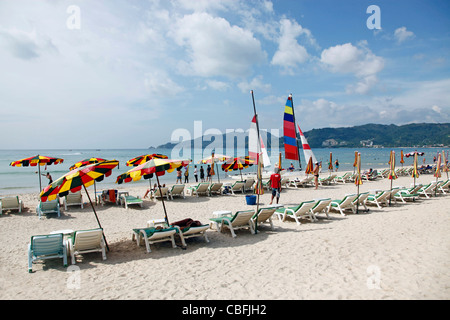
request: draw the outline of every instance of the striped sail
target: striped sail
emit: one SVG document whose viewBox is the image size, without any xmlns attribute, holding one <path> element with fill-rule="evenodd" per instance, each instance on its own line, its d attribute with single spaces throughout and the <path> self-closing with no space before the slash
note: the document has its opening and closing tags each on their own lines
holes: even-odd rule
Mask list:
<svg viewBox="0 0 450 320">
<path fill-rule="evenodd" d="M 292 101 L 292 96 L 290 95 L 287 100 L 285 107 L 284 118 L 284 125 L 283 123 L 284 131 L 284 139 L 285 159 L 295 160 L 299 160 L 299 155 L 296 138 L 296 132 L 294 118 L 294 113 Z"/>
<path fill-rule="evenodd" d="M 299 132 L 302 144 L 303 151 L 305 158 L 306 163 L 309 163 L 309 159 L 312 158 L 312 162 L 314 165 L 317 161 L 316 158 L 313 153 L 307 141 L 307 140 L 299 126 L 297 122 L 297 125 Z"/>
<path fill-rule="evenodd" d="M 263 141 L 262 137 L 260 137 L 260 145 L 258 146 L 258 135 L 256 123 L 256 117 L 254 116 L 252 120 L 251 125 L 249 131 L 249 156 L 257 162 L 255 163 L 259 163 L 260 155 L 260 154 L 259 150 L 261 150 L 262 155 L 262 159 L 263 167 L 267 167 L 271 165 L 270 159 L 268 156 L 268 154 L 264 144 Z M 259 147 L 260 146 L 261 149 L 259 149 Z"/>
</svg>

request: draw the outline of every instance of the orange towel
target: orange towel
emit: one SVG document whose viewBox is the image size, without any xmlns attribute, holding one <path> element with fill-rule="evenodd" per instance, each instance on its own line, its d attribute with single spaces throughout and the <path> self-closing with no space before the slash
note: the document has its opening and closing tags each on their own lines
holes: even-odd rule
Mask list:
<svg viewBox="0 0 450 320">
<path fill-rule="evenodd" d="M 109 201 L 114 202 L 116 201 L 115 190 L 109 190 Z"/>
</svg>

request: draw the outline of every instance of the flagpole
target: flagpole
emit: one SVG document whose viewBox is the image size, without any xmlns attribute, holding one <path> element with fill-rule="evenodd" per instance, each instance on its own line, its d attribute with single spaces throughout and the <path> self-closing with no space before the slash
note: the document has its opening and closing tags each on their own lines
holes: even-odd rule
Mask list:
<svg viewBox="0 0 450 320">
<path fill-rule="evenodd" d="M 301 165 L 300 154 L 298 140 L 297 130 L 296 125 L 297 123 L 295 119 L 295 115 L 293 99 L 292 94 L 290 94 L 292 106 L 293 117 L 294 123 L 294 127 L 296 139 L 297 148 L 299 164 L 299 168 L 300 172 L 302 168 Z"/>
<path fill-rule="evenodd" d="M 260 142 L 260 137 L 259 124 L 255 103 L 253 90 L 251 90 L 252 99 L 256 125 L 257 131 L 257 139 L 258 139 L 257 143 L 258 149 L 257 147 L 258 153 L 257 159 L 258 163 L 257 164 L 259 169 L 260 161 L 260 155 L 261 157 L 260 151 L 261 147 Z M 262 184 L 261 177 L 261 170 L 258 170 L 257 171 L 257 207 L 256 211 L 255 230 L 255 234 L 257 233 L 258 219 L 259 201 L 260 193 L 258 188 L 260 188 Z M 298 146 L 298 141 L 297 144 Z"/>
</svg>

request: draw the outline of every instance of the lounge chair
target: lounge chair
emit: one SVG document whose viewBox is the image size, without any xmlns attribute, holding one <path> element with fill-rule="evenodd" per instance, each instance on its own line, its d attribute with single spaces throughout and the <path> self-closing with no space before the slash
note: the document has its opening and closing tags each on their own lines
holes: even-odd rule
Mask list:
<svg viewBox="0 0 450 320">
<path fill-rule="evenodd" d="M 285 222 L 287 217 L 292 217 L 296 222 L 299 226 L 301 224 L 299 220 L 299 219 L 303 217 L 308 217 L 312 223 L 316 219 L 312 216 L 311 209 L 316 203 L 316 202 L 312 200 L 310 201 L 305 201 L 294 207 L 282 208 L 276 210 L 275 213 L 281 221 Z"/>
<path fill-rule="evenodd" d="M 207 243 L 209 242 L 206 232 L 210 227 L 209 224 L 202 224 L 198 221 L 195 221 L 189 218 L 182 220 L 172 223 L 171 226 L 177 229 L 177 234 L 180 238 L 183 246 L 186 247 L 187 245 L 185 239 L 202 236 Z"/>
<path fill-rule="evenodd" d="M 169 201 L 169 191 L 168 187 L 160 187 L 162 188 L 157 187 L 156 190 L 153 191 L 151 195 L 151 198 L 159 198 L 166 197 Z"/>
<path fill-rule="evenodd" d="M 103 229 L 99 228 L 98 229 L 86 230 L 75 231 L 72 237 L 68 241 L 69 250 L 71 257 L 71 262 L 74 266 L 76 263 L 75 255 L 80 255 L 85 253 L 98 252 L 102 252 L 102 259 L 106 261 L 106 246 L 103 235 Z"/>
<path fill-rule="evenodd" d="M 247 210 L 245 211 L 238 211 L 231 217 L 226 216 L 218 218 L 210 218 L 211 221 L 210 224 L 215 223 L 216 227 L 221 233 L 226 228 L 230 229 L 232 237 L 236 237 L 235 230 L 246 228 L 250 229 L 250 233 L 254 234 L 253 224 L 251 221 L 251 219 L 254 214 L 254 210 Z"/>
<path fill-rule="evenodd" d="M 176 248 L 175 239 L 174 241 L 174 236 L 177 231 L 177 229 L 173 227 L 158 229 L 154 227 L 147 228 L 133 229 L 132 238 L 132 242 L 136 239 L 138 247 L 143 237 L 146 246 L 146 250 L 149 254 L 151 252 L 150 245 L 156 243 L 160 242 L 171 241 L 173 248 Z"/>
<path fill-rule="evenodd" d="M 337 182 L 348 183 L 346 182 L 351 182 L 350 179 L 352 176 L 353 175 L 349 172 L 345 172 L 347 173 L 344 173 L 344 175 L 335 177 L 335 181 Z"/>
<path fill-rule="evenodd" d="M 63 201 L 65 210 L 67 210 L 67 207 L 70 206 L 81 206 L 81 208 L 82 210 L 84 206 L 81 191 L 77 191 L 79 192 L 71 193 L 70 193 L 64 197 Z"/>
<path fill-rule="evenodd" d="M 251 219 L 251 221 L 253 224 L 253 229 L 255 230 L 256 223 L 257 223 L 259 227 L 260 224 L 268 223 L 273 231 L 274 227 L 272 220 L 272 217 L 276 209 L 276 207 L 267 207 L 265 208 L 259 208 L 258 212 L 254 213 L 254 214 Z"/>
<path fill-rule="evenodd" d="M 391 190 L 387 190 L 374 194 L 369 194 L 369 195 L 366 200 L 366 205 L 368 204 L 372 204 L 377 205 L 377 207 L 381 209 L 383 204 L 387 205 L 389 202 L 389 198 L 391 194 Z"/>
<path fill-rule="evenodd" d="M 54 213 L 56 213 L 59 218 L 60 216 L 60 209 L 59 198 L 54 200 L 43 202 L 41 200 L 36 209 L 36 211 L 40 220 L 42 215 L 46 215 Z"/>
<path fill-rule="evenodd" d="M 243 190 L 245 183 L 244 181 L 236 181 L 231 187 L 231 191 L 233 195 L 234 193 L 238 191 L 243 193 L 244 192 Z"/>
<path fill-rule="evenodd" d="M 366 205 L 366 201 L 369 196 L 369 192 L 363 192 L 365 193 L 360 193 L 353 201 L 353 206 L 354 204 L 355 208 L 359 208 L 357 206 L 363 205 L 362 206 L 364 207 L 364 211 L 367 212 L 369 211 L 368 207 Z"/>
<path fill-rule="evenodd" d="M 326 184 L 329 185 L 333 182 L 337 175 L 335 174 L 331 174 L 331 175 L 325 178 L 319 178 L 319 184 L 322 185 Z"/>
<path fill-rule="evenodd" d="M 329 206 L 331 202 L 331 198 L 325 198 L 323 199 L 316 199 L 314 200 L 315 202 L 314 206 L 311 208 L 311 212 L 313 217 L 316 221 L 318 220 L 317 217 L 320 213 L 325 213 L 328 219 L 329 217 L 328 213 L 329 209 Z"/>
<path fill-rule="evenodd" d="M 339 200 L 332 200 L 330 203 L 329 207 L 329 211 L 334 210 L 339 211 L 341 215 L 345 216 L 345 215 L 344 211 L 349 209 L 354 213 L 356 213 L 355 207 L 353 203 L 353 201 L 357 198 L 357 194 L 346 194 L 343 199 Z"/>
<path fill-rule="evenodd" d="M 443 194 L 447 194 L 446 193 L 449 192 L 450 186 L 450 178 L 449 180 L 443 181 L 438 187 L 439 191 L 443 193 Z M 447 189 L 447 192 L 446 191 Z"/>
<path fill-rule="evenodd" d="M 295 187 L 299 188 L 302 187 L 308 186 L 314 178 L 314 176 L 308 176 L 301 179 L 301 180 L 297 178 L 298 179 L 292 179 L 289 181 L 289 185 Z"/>
<path fill-rule="evenodd" d="M 223 193 L 223 188 L 222 190 L 223 183 L 218 183 L 218 182 L 216 183 L 211 183 L 211 185 L 209 187 L 208 191 L 210 195 L 217 194 L 222 195 Z"/>
<path fill-rule="evenodd" d="M 406 189 L 407 188 L 399 188 L 398 192 L 394 195 L 395 199 L 398 200 L 402 201 L 404 203 L 408 202 L 407 201 L 407 200 L 414 201 L 418 199 L 420 197 L 418 193 L 415 193 L 421 188 L 421 184 L 417 186 Z"/>
<path fill-rule="evenodd" d="M 100 196 L 99 194 L 99 202 L 100 202 L 102 206 L 106 204 L 104 203 L 111 203 L 118 204 L 119 201 L 118 196 L 118 190 L 112 189 L 108 190 L 103 190 L 101 194 Z"/>
<path fill-rule="evenodd" d="M 283 177 L 280 182 L 281 186 L 281 188 L 285 187 L 286 189 L 289 185 L 290 179 L 287 177 Z"/>
<path fill-rule="evenodd" d="M 31 241 L 28 246 L 28 270 L 31 274 L 32 270 L 32 263 L 37 260 L 41 260 L 59 258 L 63 258 L 63 266 L 67 268 L 67 250 L 66 243 L 64 239 L 64 235 L 61 233 L 56 234 L 44 235 L 31 236 Z"/>
<path fill-rule="evenodd" d="M 169 191 L 169 195 L 172 200 L 173 200 L 173 197 L 176 196 L 182 197 L 183 199 L 185 198 L 185 194 L 184 189 L 185 191 L 185 187 L 184 183 L 183 185 L 176 184 L 172 186 L 172 187 Z"/>
<path fill-rule="evenodd" d="M 18 210 L 19 213 L 21 213 L 24 207 L 22 200 L 17 196 L 12 196 L 14 197 L 5 197 L 1 199 L 0 200 L 0 214 L 3 214 L 3 211 L 12 210 Z"/>
<path fill-rule="evenodd" d="M 209 191 L 208 191 L 210 183 L 208 182 L 202 182 L 195 186 L 191 186 L 187 189 L 187 193 L 191 195 L 193 195 L 195 194 L 198 198 L 200 194 L 203 194 L 209 196 Z"/>
<path fill-rule="evenodd" d="M 433 184 L 433 182 L 430 183 L 421 187 L 417 192 L 420 196 L 425 196 L 426 198 L 430 198 L 434 192 L 435 184 Z"/>
<path fill-rule="evenodd" d="M 245 183 L 243 187 L 244 191 L 243 192 L 249 191 L 253 191 L 253 186 L 255 182 L 256 181 L 252 178 L 250 178 L 245 180 Z"/>
<path fill-rule="evenodd" d="M 124 205 L 127 210 L 128 208 L 128 206 L 131 205 L 139 205 L 142 209 L 143 207 L 143 201 L 139 196 L 137 197 L 130 195 L 123 194 L 120 198 L 121 205 Z"/>
</svg>

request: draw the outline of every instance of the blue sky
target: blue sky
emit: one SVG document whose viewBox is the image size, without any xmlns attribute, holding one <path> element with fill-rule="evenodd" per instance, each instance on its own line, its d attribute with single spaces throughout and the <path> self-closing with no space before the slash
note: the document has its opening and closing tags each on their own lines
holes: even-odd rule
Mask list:
<svg viewBox="0 0 450 320">
<path fill-rule="evenodd" d="M 0 0 L 0 119 L 1 149 L 54 148 L 145 148 L 169 142 L 173 132 L 179 128 L 194 132 L 194 121 L 202 121 L 202 129 L 248 129 L 253 113 L 250 90 L 254 90 L 261 128 L 281 130 L 284 107 L 288 94 L 293 93 L 296 118 L 304 132 L 316 128 L 351 126 L 369 123 L 394 124 L 398 125 L 416 122 L 450 123 L 450 60 L 450 5 L 448 1 L 280 0 L 159 0 L 140 1 L 110 0 L 31 1 Z M 380 8 L 380 29 L 368 29 L 366 22 L 373 14 L 365 12 L 371 4 Z"/>
</svg>

